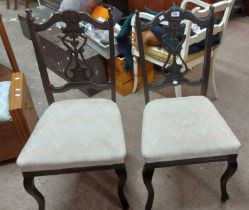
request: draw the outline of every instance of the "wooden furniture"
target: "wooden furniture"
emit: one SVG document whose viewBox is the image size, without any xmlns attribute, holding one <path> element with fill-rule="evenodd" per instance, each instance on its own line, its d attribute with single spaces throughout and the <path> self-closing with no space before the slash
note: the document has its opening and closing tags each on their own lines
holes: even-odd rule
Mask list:
<svg viewBox="0 0 249 210">
<path fill-rule="evenodd" d="M 245 11 L 247 16 L 249 16 L 249 1 L 247 0 L 243 0 L 243 2 L 245 6 Z"/>
<path fill-rule="evenodd" d="M 189 51 L 191 45 L 201 42 L 205 39 L 205 29 L 196 28 L 194 24 L 189 21 L 186 25 L 185 29 L 184 34 L 186 38 L 183 44 L 183 48 L 181 50 L 181 54 L 182 58 L 187 64 L 190 69 L 192 69 L 199 64 L 203 63 L 204 51 L 202 50 L 198 52 L 190 54 Z M 213 4 L 215 14 L 223 14 L 220 18 L 220 22 L 214 26 L 214 35 L 220 34 L 219 37 L 221 43 L 225 33 L 232 8 L 235 0 L 226 0 Z M 167 51 L 166 51 L 161 47 L 149 46 L 145 47 L 146 60 L 163 67 L 164 62 L 168 55 Z M 191 12 L 196 16 L 202 18 L 208 15 L 210 5 L 202 1 L 196 0 L 183 0 L 180 8 L 186 9 L 189 3 L 195 2 L 195 7 Z M 215 67 L 214 68 L 215 58 L 219 45 L 212 47 L 212 53 L 210 79 L 211 84 L 214 91 L 214 95 L 217 100 L 218 94 L 216 86 Z M 132 48 L 132 53 L 134 57 L 134 92 L 136 91 L 137 79 L 137 70 L 138 66 L 137 64 L 137 60 L 140 56 L 137 48 L 134 45 Z M 140 13 L 140 17 L 148 20 L 152 20 L 155 16 L 143 12 Z M 175 86 L 176 97 L 182 96 L 181 90 L 181 86 Z M 131 23 L 133 35 L 136 33 L 135 23 L 135 17 L 134 15 Z M 183 61 L 178 57 L 177 59 L 180 64 Z M 191 33 L 192 29 L 195 33 L 193 36 Z"/>
<path fill-rule="evenodd" d="M 15 58 L 13 51 L 8 38 L 4 25 L 2 20 L 2 16 L 0 13 L 0 36 L 2 40 L 4 46 L 10 62 L 12 67 L 13 72 L 18 72 L 20 71 Z"/>
<path fill-rule="evenodd" d="M 45 210 L 45 200 L 43 196 L 36 188 L 34 184 L 34 178 L 40 176 L 74 173 L 81 173 L 87 171 L 92 171 L 111 170 L 115 171 L 118 177 L 118 193 L 123 209 L 128 209 L 129 207 L 123 191 L 126 181 L 126 171 L 125 166 L 126 148 L 120 112 L 116 103 L 115 78 L 115 55 L 114 42 L 113 19 L 110 9 L 108 22 L 101 23 L 92 18 L 88 13 L 79 13 L 72 11 L 59 12 L 53 15 L 46 23 L 40 24 L 35 23 L 32 14 L 32 10 L 27 10 L 27 19 L 34 48 L 45 92 L 49 106 L 39 121 L 34 131 L 17 160 L 17 164 L 23 172 L 25 190 L 36 199 L 39 206 L 39 210 Z M 82 21 L 89 23 L 102 30 L 108 30 L 110 35 L 109 38 L 111 65 L 111 81 L 101 84 L 96 84 L 92 79 L 94 73 L 93 68 L 85 61 L 83 52 L 87 39 L 84 27 L 79 24 Z M 68 64 L 65 69 L 60 69 L 68 80 L 64 84 L 60 86 L 53 84 L 48 76 L 48 71 L 44 56 L 43 50 L 38 33 L 46 30 L 58 22 L 63 22 L 66 21 L 66 27 L 61 28 L 61 32 L 60 37 L 61 41 L 68 52 L 67 58 Z M 53 94 L 64 92 L 78 87 L 91 87 L 97 89 L 111 89 L 112 96 L 112 100 L 102 99 L 84 99 L 66 100 L 55 102 Z"/>
<path fill-rule="evenodd" d="M 134 85 L 134 76 L 132 72 L 130 71 L 126 71 L 124 68 L 124 58 L 116 57 L 115 61 L 116 73 L 116 90 L 119 94 L 123 96 L 127 96 L 128 94 L 132 93 Z M 153 64 L 149 62 L 146 62 L 146 69 L 148 77 L 148 82 L 150 83 L 154 82 L 154 73 Z M 138 71 L 138 89 L 141 88 L 142 88 L 143 84 L 142 77 L 141 68 L 139 68 Z M 111 79 L 111 75 L 110 60 L 107 60 L 107 75 L 109 81 Z"/>
<path fill-rule="evenodd" d="M 19 0 L 15 0 L 14 5 L 14 9 L 17 10 L 18 8 L 18 6 Z M 30 4 L 29 0 L 24 0 L 26 10 L 28 7 L 29 9 L 29 2 Z M 10 0 L 6 0 L 6 8 L 9 9 L 10 9 Z"/>
<path fill-rule="evenodd" d="M 160 11 L 165 10 L 172 6 L 172 2 L 177 3 L 175 4 L 180 5 L 182 1 L 183 0 L 173 0 L 175 1 L 167 0 L 139 0 L 141 1 L 135 0 L 129 0 L 129 8 L 130 12 L 132 12 L 136 10 L 140 11 L 144 11 L 144 10 L 146 7 L 152 10 L 160 12 Z M 204 2 L 210 3 L 214 3 L 216 1 L 214 0 L 204 0 Z"/>
<path fill-rule="evenodd" d="M 233 8 L 232 12 L 235 13 L 239 14 L 243 17 L 247 16 L 246 15 L 246 8 L 244 3 L 243 0 L 236 0 L 234 5 Z"/>
<path fill-rule="evenodd" d="M 11 116 L 11 121 L 0 122 L 0 161 L 16 158 L 19 154 L 29 137 L 35 126 L 38 119 L 33 103 L 32 99 L 29 93 L 23 73 L 19 72 L 15 73 L 12 73 L 10 95 L 10 105 L 9 109 Z M 0 70 L 3 71 L 2 66 L 0 66 Z M 5 68 L 6 71 L 12 71 L 10 70 Z M 4 77 L 4 82 L 6 79 Z"/>
<path fill-rule="evenodd" d="M 9 109 L 11 116 L 11 120 L 6 122 L 0 121 L 0 161 L 16 158 L 25 144 L 31 133 L 38 119 L 32 100 L 28 90 L 24 76 L 19 70 L 16 60 L 7 35 L 0 14 L 0 36 L 2 40 L 11 64 L 12 70 L 0 64 L 0 81 L 11 81 L 10 98 L 10 105 Z"/>
<path fill-rule="evenodd" d="M 227 168 L 220 181 L 221 193 L 221 200 L 226 202 L 229 198 L 226 188 L 228 180 L 235 172 L 237 168 L 237 156 L 241 145 L 225 121 L 210 100 L 206 97 L 208 86 L 212 46 L 212 41 L 214 26 L 214 8 L 210 8 L 207 20 L 197 18 L 191 11 L 182 9 L 178 7 L 173 7 L 167 11 L 161 13 L 153 19 L 151 23 L 142 25 L 139 16 L 139 12 L 136 13 L 136 22 L 139 51 L 144 82 L 144 92 L 146 105 L 143 116 L 142 139 L 141 147 L 142 153 L 145 163 L 143 171 L 143 180 L 148 192 L 148 197 L 145 210 L 150 210 L 153 204 L 154 194 L 152 180 L 155 169 L 166 167 L 224 161 L 228 162 Z M 189 68 L 183 59 L 181 63 L 177 62 L 177 57 L 181 57 L 181 49 L 184 43 L 185 37 L 179 38 L 179 34 L 182 30 L 182 22 L 189 20 L 195 24 L 206 29 L 205 50 L 203 71 L 199 79 L 188 79 Z M 159 23 L 165 23 L 169 23 L 165 26 L 161 39 L 166 39 L 170 41 L 163 46 L 168 53 L 168 59 L 164 59 L 164 64 L 161 70 L 164 77 L 159 81 L 152 84 L 148 84 L 145 66 L 145 55 L 142 32 L 150 29 Z M 184 85 L 193 86 L 201 86 L 201 96 L 196 96 L 159 99 L 150 101 L 149 90 L 153 90 L 163 88 L 169 86 Z"/>
</svg>

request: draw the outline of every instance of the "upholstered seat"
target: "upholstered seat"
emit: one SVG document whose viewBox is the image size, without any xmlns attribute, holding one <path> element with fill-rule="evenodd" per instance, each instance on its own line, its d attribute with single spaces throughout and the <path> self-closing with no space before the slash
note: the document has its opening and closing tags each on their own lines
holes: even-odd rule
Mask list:
<svg viewBox="0 0 249 210">
<path fill-rule="evenodd" d="M 125 143 L 120 113 L 116 104 L 110 100 L 102 99 L 79 99 L 77 100 L 67 100 L 53 103 L 45 112 L 39 121 L 28 142 L 25 146 L 18 159 L 17 162 L 22 171 L 38 171 L 75 168 L 93 166 L 119 164 L 123 163 L 126 153 Z"/>
<path fill-rule="evenodd" d="M 0 82 L 0 121 L 7 121 L 11 119 L 11 117 L 9 111 L 9 94 L 11 83 L 10 81 L 3 81 L 5 82 Z"/>
<path fill-rule="evenodd" d="M 239 142 L 227 124 L 211 102 L 206 97 L 200 96 L 192 96 L 190 97 L 161 99 L 155 100 L 147 104 L 144 113 L 142 139 L 142 155 L 147 163 L 154 162 L 168 161 L 210 157 L 221 156 L 233 154 L 237 154 L 241 144 Z"/>
</svg>

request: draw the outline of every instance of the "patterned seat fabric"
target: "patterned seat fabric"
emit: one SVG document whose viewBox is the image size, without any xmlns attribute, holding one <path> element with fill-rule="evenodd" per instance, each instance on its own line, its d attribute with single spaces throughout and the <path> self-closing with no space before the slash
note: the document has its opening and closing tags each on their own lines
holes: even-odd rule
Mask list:
<svg viewBox="0 0 249 210">
<path fill-rule="evenodd" d="M 28 142 L 25 146 L 18 159 L 17 162 L 22 171 L 35 171 L 63 169 L 93 166 L 119 164 L 123 163 L 126 155 L 125 141 L 122 126 L 121 116 L 117 105 L 112 101 L 104 99 L 79 99 L 57 102 L 52 104 L 45 112 L 39 121 Z"/>
<path fill-rule="evenodd" d="M 11 83 L 10 81 L 3 81 L 5 82 L 0 82 L 0 121 L 7 121 L 11 119 L 10 113 L 9 110 L 9 94 Z"/>
<path fill-rule="evenodd" d="M 155 100 L 147 104 L 144 112 L 142 138 L 142 155 L 147 163 L 154 162 L 159 162 L 176 160 L 189 159 L 229 155 L 232 154 L 237 154 L 240 147 L 240 143 L 235 136 L 230 128 L 211 102 L 206 97 L 200 96 L 193 96 L 189 97 L 185 97 L 168 99 L 161 99 Z"/>
</svg>

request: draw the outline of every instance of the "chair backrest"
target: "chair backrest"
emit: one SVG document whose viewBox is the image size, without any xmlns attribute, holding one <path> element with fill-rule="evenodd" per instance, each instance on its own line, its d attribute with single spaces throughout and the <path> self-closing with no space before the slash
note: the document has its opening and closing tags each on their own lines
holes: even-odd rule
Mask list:
<svg viewBox="0 0 249 210">
<path fill-rule="evenodd" d="M 214 14 L 218 16 L 219 20 L 218 22 L 214 24 L 214 26 L 213 35 L 220 34 L 219 39 L 220 37 L 220 42 L 222 41 L 223 35 L 226 30 L 231 11 L 234 4 L 235 0 L 224 0 L 216 3 L 212 4 L 212 6 L 214 9 Z M 197 30 L 194 31 L 194 35 L 191 35 L 192 27 L 192 23 L 193 22 L 189 21 L 185 31 L 184 34 L 187 36 L 183 45 L 183 49 L 181 53 L 183 59 L 187 59 L 189 47 L 193 44 L 198 43 L 205 39 L 206 31 L 205 32 L 206 28 Z M 206 18 L 209 14 L 209 9 L 211 5 L 205 2 L 198 0 L 183 0 L 180 7 L 183 9 L 186 9 L 188 3 L 192 3 L 196 5 L 199 7 L 195 7 L 192 9 L 192 13 L 199 18 Z"/>
<path fill-rule="evenodd" d="M 206 96 L 207 92 L 209 76 L 211 54 L 212 42 L 213 31 L 214 25 L 214 10 L 212 6 L 210 7 L 209 12 L 208 18 L 204 20 L 198 18 L 190 11 L 182 9 L 179 7 L 174 5 L 168 10 L 164 12 L 159 13 L 153 20 L 146 24 L 142 24 L 139 16 L 139 12 L 136 12 L 136 27 L 140 59 L 141 63 L 143 80 L 144 84 L 145 98 L 146 103 L 150 102 L 149 101 L 149 89 L 155 89 L 162 88 L 166 86 L 188 85 L 192 86 L 196 86 L 201 85 L 201 94 Z M 189 68 L 181 56 L 182 46 L 187 36 L 181 34 L 186 29 L 186 21 L 190 21 L 195 24 L 203 28 L 206 28 L 206 32 L 205 53 L 204 58 L 203 73 L 200 79 L 196 80 L 191 80 L 187 79 L 185 75 L 189 72 Z M 165 77 L 164 79 L 160 81 L 153 84 L 148 84 L 145 66 L 144 43 L 143 44 L 142 32 L 149 30 L 158 25 L 162 25 L 163 29 L 163 35 L 161 36 L 161 40 L 162 46 L 168 53 L 167 59 L 161 69 Z M 181 62 L 177 62 L 180 58 Z"/>
<path fill-rule="evenodd" d="M 109 11 L 109 18 L 107 22 L 100 22 L 93 19 L 89 14 L 80 12 L 70 11 L 59 12 L 52 15 L 48 21 L 41 24 L 35 23 L 32 17 L 32 10 L 26 10 L 27 16 L 27 21 L 30 31 L 31 37 L 34 47 L 39 69 L 47 99 L 49 104 L 54 103 L 54 98 L 53 93 L 59 93 L 67 91 L 71 89 L 80 88 L 89 88 L 99 90 L 108 89 L 112 88 L 112 100 L 116 102 L 115 79 L 115 61 L 114 42 L 113 21 L 111 12 L 111 8 Z M 83 54 L 87 39 L 86 29 L 85 24 L 87 23 L 93 25 L 93 27 L 103 30 L 109 30 L 109 36 L 110 57 L 111 65 L 111 80 L 105 84 L 97 84 L 91 80 L 94 73 L 93 69 L 88 64 L 85 59 Z M 50 81 L 48 74 L 48 69 L 46 64 L 40 37 L 39 33 L 50 28 L 57 23 L 61 24 L 59 39 L 67 52 L 65 59 L 69 61 L 64 69 L 60 69 L 67 80 L 67 84 L 57 87 L 55 87 Z"/>
</svg>

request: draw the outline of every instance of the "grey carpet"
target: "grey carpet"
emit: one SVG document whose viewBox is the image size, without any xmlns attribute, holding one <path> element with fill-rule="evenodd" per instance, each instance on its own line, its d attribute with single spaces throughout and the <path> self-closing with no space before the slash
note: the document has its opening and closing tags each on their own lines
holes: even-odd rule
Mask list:
<svg viewBox="0 0 249 210">
<path fill-rule="evenodd" d="M 249 145 L 248 141 L 249 133 L 249 88 L 248 84 L 249 78 L 249 59 L 248 55 L 249 45 L 248 39 L 249 31 L 249 18 L 233 17 L 230 21 L 224 42 L 219 50 L 216 63 L 217 75 L 217 84 L 220 97 L 214 104 L 226 120 L 242 143 L 242 147 L 239 157 L 239 167 L 237 173 L 229 182 L 228 189 L 231 199 L 225 204 L 220 202 L 219 178 L 226 168 L 226 163 L 215 163 L 156 170 L 153 180 L 155 191 L 153 210 L 249 210 L 249 204 L 249 166 L 248 157 Z M 113 172 L 95 172 L 87 173 L 37 178 L 36 182 L 38 187 L 45 196 L 47 210 L 110 210 L 121 209 L 116 191 L 117 179 Z M 141 177 L 143 162 L 141 157 L 140 142 L 141 124 L 144 105 L 143 93 L 141 90 L 134 94 L 124 97 L 119 96 L 117 101 L 122 114 L 128 155 L 126 162 L 128 173 L 127 185 L 125 190 L 132 210 L 144 210 L 147 194 Z M 20 69 L 25 73 L 39 116 L 43 113 L 47 105 L 36 63 L 33 48 L 30 42 L 23 37 L 18 22 L 12 21 L 5 23 Z M 0 210 L 32 210 L 37 209 L 37 203 L 23 190 L 21 173 L 13 161 L 0 165 Z M 12 10 L 5 10 L 5 1 L 0 0 L 0 10 L 4 18 L 16 17 L 17 13 Z M 86 98 L 80 91 L 72 91 L 57 97 L 58 100 L 67 98 Z M 0 42 L 0 62 L 9 66 L 2 44 Z M 94 97 L 103 97 L 110 98 L 110 92 L 103 92 Z M 185 95 L 196 94 L 196 91 L 186 88 Z M 163 96 L 152 92 L 152 98 L 158 98 Z M 23 5 L 21 5 L 18 12 L 23 11 Z M 52 73 L 51 78 L 58 80 Z M 213 95 L 210 90 L 210 99 Z"/>
</svg>

